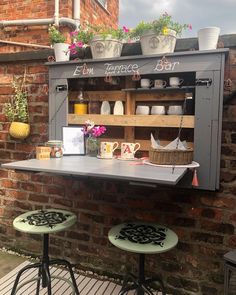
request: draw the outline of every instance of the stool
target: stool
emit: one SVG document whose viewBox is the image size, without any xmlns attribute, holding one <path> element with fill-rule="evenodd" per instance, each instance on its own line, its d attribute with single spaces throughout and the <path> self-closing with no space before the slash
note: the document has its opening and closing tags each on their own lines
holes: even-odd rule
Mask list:
<svg viewBox="0 0 236 295">
<path fill-rule="evenodd" d="M 236 250 L 232 250 L 224 255 L 224 261 L 225 259 L 224 266 L 224 295 L 228 295 L 229 294 L 229 290 L 230 276 L 232 271 L 236 271 Z"/>
<path fill-rule="evenodd" d="M 50 260 L 48 252 L 49 244 L 49 234 L 61 231 L 66 229 L 75 224 L 76 220 L 76 215 L 70 212 L 64 210 L 54 209 L 43 210 L 31 211 L 20 215 L 14 219 L 13 224 L 14 228 L 19 231 L 26 233 L 35 234 L 43 234 L 43 252 L 42 257 L 40 262 L 28 265 L 20 270 L 17 275 L 10 295 L 15 295 L 20 288 L 33 281 L 37 281 L 36 295 L 39 295 L 40 286 L 40 282 L 42 282 L 42 288 L 47 288 L 48 295 L 51 295 L 51 278 L 55 278 L 66 281 L 71 287 L 73 291 L 72 295 L 73 294 L 79 295 L 79 291 L 76 282 L 72 268 L 72 265 L 67 260 L 61 259 L 54 259 Z M 50 275 L 49 266 L 54 265 L 54 264 L 66 266 L 69 270 L 71 281 L 62 277 L 56 277 Z M 38 275 L 35 279 L 28 280 L 18 286 L 19 281 L 22 274 L 27 270 L 37 268 L 38 268 Z"/>
<path fill-rule="evenodd" d="M 168 251 L 177 245 L 178 241 L 177 235 L 171 230 L 163 226 L 157 224 L 140 222 L 130 222 L 117 225 L 111 228 L 108 234 L 109 241 L 115 246 L 123 250 L 139 254 L 139 258 L 138 277 L 136 278 L 133 274 L 129 274 L 125 276 L 121 290 L 119 294 L 121 295 L 125 294 L 130 290 L 136 290 L 135 294 L 140 295 L 144 295 L 146 291 L 150 295 L 155 295 L 151 290 L 154 283 L 158 283 L 163 295 L 167 294 L 166 293 L 164 285 L 162 279 L 158 276 L 150 278 L 145 278 L 145 272 L 144 268 L 145 262 L 145 254 L 153 254 L 162 253 Z"/>
</svg>

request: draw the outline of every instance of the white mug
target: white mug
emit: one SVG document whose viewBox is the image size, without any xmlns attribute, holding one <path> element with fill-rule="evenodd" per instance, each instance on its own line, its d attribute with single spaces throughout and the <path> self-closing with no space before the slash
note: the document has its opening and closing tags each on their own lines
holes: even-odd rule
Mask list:
<svg viewBox="0 0 236 295">
<path fill-rule="evenodd" d="M 157 88 L 164 88 L 167 84 L 168 83 L 164 80 L 160 79 L 156 79 L 154 82 L 154 87 Z"/>
<path fill-rule="evenodd" d="M 136 108 L 136 114 L 139 115 L 149 115 L 149 106 L 138 105 Z"/>
<path fill-rule="evenodd" d="M 184 80 L 179 78 L 180 77 L 170 77 L 169 80 L 169 85 L 173 87 L 177 87 L 181 85 L 183 85 L 181 84 L 185 81 Z"/>
<path fill-rule="evenodd" d="M 172 105 L 174 106 L 169 106 L 168 111 L 167 110 L 168 115 L 182 115 L 183 113 L 183 111 L 182 106 L 178 105 Z"/>
<path fill-rule="evenodd" d="M 117 149 L 119 145 L 118 142 L 101 142 L 100 145 L 100 157 L 106 159 L 112 158 L 113 156 L 113 152 Z"/>
<path fill-rule="evenodd" d="M 138 143 L 132 143 L 126 142 L 122 142 L 121 145 L 121 158 L 126 159 L 134 159 L 135 152 L 139 149 L 140 149 L 140 144 Z"/>
<path fill-rule="evenodd" d="M 148 88 L 152 86 L 153 85 L 153 81 L 149 79 L 141 79 L 140 84 L 141 88 Z"/>
<path fill-rule="evenodd" d="M 164 115 L 165 113 L 165 106 L 161 105 L 157 106 L 159 105 L 154 105 L 156 106 L 152 106 L 151 110 L 151 114 L 154 115 Z"/>
</svg>

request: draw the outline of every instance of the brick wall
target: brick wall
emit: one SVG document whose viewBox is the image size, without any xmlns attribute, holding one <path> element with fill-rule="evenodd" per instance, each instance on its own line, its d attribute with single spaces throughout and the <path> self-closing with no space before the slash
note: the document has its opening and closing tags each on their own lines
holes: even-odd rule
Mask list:
<svg viewBox="0 0 236 295">
<path fill-rule="evenodd" d="M 0 21 L 7 20 L 32 19 L 54 18 L 54 0 L 17 0 L 15 1 L 0 1 Z M 118 18 L 119 0 L 109 0 L 107 10 L 103 9 L 96 0 L 88 0 L 90 1 L 81 0 L 81 20 L 82 22 L 86 20 L 93 24 L 105 24 L 109 26 L 116 27 L 118 22 Z M 49 26 L 40 26 L 7 26 L 0 29 L 0 40 L 31 43 L 42 45 L 50 45 L 49 43 L 47 30 Z M 60 7 L 59 16 L 64 17 L 73 18 L 73 0 L 60 0 Z M 40 50 L 36 48 L 13 45 L 7 45 L 0 42 L 0 53 Z M 65 33 L 71 31 L 68 27 L 61 28 Z"/>
</svg>

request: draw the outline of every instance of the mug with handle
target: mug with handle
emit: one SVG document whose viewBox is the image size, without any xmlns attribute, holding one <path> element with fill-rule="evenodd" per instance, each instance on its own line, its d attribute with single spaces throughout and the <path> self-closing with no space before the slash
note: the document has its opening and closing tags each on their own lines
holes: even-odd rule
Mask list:
<svg viewBox="0 0 236 295">
<path fill-rule="evenodd" d="M 108 159 L 113 158 L 113 152 L 118 148 L 119 144 L 118 142 L 101 142 L 100 145 L 100 158 L 103 158 Z"/>
<path fill-rule="evenodd" d="M 140 143 L 135 142 L 137 143 L 122 142 L 121 145 L 121 159 L 134 159 L 135 153 L 136 151 L 140 149 L 141 146 Z"/>
</svg>

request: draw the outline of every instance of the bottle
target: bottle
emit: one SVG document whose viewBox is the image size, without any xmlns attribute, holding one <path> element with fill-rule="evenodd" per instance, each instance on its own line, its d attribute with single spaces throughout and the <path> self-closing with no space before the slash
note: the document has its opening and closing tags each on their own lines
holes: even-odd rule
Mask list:
<svg viewBox="0 0 236 295">
<path fill-rule="evenodd" d="M 80 90 L 78 96 L 78 103 L 77 101 L 74 105 L 74 113 L 77 114 L 81 115 L 83 114 L 87 114 L 87 104 L 83 97 L 83 92 L 84 91 Z"/>
</svg>

